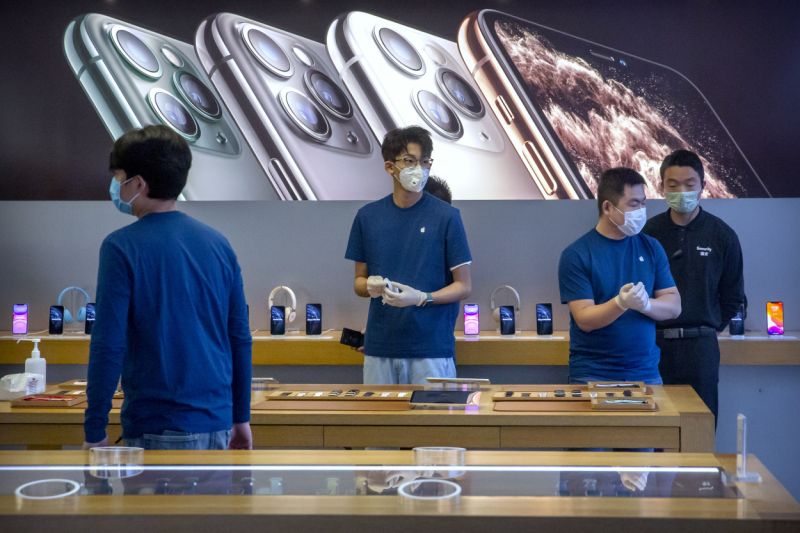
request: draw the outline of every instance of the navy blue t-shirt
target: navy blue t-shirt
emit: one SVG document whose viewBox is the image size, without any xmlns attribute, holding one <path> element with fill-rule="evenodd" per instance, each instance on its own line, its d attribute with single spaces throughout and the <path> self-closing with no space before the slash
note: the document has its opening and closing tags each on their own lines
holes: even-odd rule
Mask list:
<svg viewBox="0 0 800 533">
<path fill-rule="evenodd" d="M 181 212 L 150 213 L 132 224 L 110 234 L 101 245 L 97 289 L 97 319 L 92 332 L 88 370 L 88 406 L 85 413 L 85 435 L 87 442 L 96 442 L 104 437 L 113 393 L 121 374 L 125 397 L 121 414 L 123 436 L 134 439 L 145 433 L 159 434 L 166 430 L 204 433 L 230 429 L 233 424 L 250 420 L 251 338 L 240 268 L 233 250 L 225 237 L 215 230 Z"/>
<path fill-rule="evenodd" d="M 618 240 L 608 238 L 593 229 L 562 251 L 559 266 L 559 284 L 562 303 L 587 299 L 599 304 L 614 298 L 624 284 L 642 282 L 651 298 L 655 291 L 675 287 L 665 252 L 657 240 L 642 233 Z M 655 321 L 635 310 L 627 310 L 615 321 L 606 327 L 587 333 L 581 330 L 570 315 L 570 357 L 569 362 L 570 378 L 576 380 L 598 379 L 603 380 L 640 380 L 648 382 L 658 382 L 660 378 L 658 368 L 660 353 L 655 341 Z"/>
<path fill-rule="evenodd" d="M 359 210 L 352 225 L 345 258 L 367 264 L 369 276 L 378 275 L 410 286 L 424 292 L 434 292 L 452 283 L 452 270 L 472 261 L 459 210 L 425 192 L 421 199 L 410 208 L 401 208 L 394 204 L 392 194 L 366 205 Z M 407 358 L 436 358 L 453 357 L 455 348 L 454 329 L 459 303 L 398 308 L 383 304 L 381 298 L 371 298 L 365 340 L 365 354 L 380 357 Z"/>
</svg>

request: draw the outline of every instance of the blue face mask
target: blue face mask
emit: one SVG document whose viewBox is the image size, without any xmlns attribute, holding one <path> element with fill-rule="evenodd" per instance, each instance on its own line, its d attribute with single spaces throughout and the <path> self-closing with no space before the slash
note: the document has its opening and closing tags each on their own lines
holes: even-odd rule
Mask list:
<svg viewBox="0 0 800 533">
<path fill-rule="evenodd" d="M 127 201 L 122 200 L 120 194 L 121 186 L 133 179 L 134 178 L 130 178 L 121 183 L 112 176 L 109 190 L 110 198 L 118 210 L 124 214 L 133 215 L 133 208 L 132 208 L 134 200 L 139 196 L 138 192 L 131 200 Z"/>
</svg>

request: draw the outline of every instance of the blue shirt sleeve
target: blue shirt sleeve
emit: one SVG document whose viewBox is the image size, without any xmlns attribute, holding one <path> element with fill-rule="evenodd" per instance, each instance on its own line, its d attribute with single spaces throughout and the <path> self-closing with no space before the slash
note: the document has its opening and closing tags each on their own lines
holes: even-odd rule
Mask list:
<svg viewBox="0 0 800 533">
<path fill-rule="evenodd" d="M 655 239 L 650 239 L 653 244 L 656 268 L 655 278 L 653 288 L 653 292 L 660 290 L 677 286 L 671 274 L 669 263 L 666 253 L 662 245 Z"/>
<path fill-rule="evenodd" d="M 84 429 L 86 442 L 98 442 L 105 438 L 109 412 L 112 405 L 112 400 L 121 372 L 123 360 L 127 345 L 126 337 L 132 278 L 130 268 L 119 249 L 107 239 L 103 243 L 100 250 L 97 290 L 97 318 L 92 330 L 89 361 L 87 373 L 87 406 L 85 413 Z"/>
<path fill-rule="evenodd" d="M 231 289 L 228 320 L 228 332 L 232 356 L 232 399 L 233 403 L 232 418 L 234 424 L 248 422 L 250 418 L 250 405 L 252 366 L 252 338 L 250 332 L 246 301 L 244 294 L 241 270 L 234 255 L 233 259 L 235 272 Z"/>
<path fill-rule="evenodd" d="M 559 284 L 561 300 L 561 304 L 566 304 L 571 301 L 588 299 L 594 301 L 594 295 L 589 272 L 579 254 L 573 248 L 569 248 L 562 252 L 559 263 Z"/>
<path fill-rule="evenodd" d="M 472 261 L 472 258 L 469 247 L 466 234 L 460 214 L 459 210 L 454 210 L 454 214 L 451 219 L 448 225 L 446 235 L 446 252 L 447 268 L 450 269 Z"/>
<path fill-rule="evenodd" d="M 359 211 L 354 219 L 349 236 L 345 257 L 347 259 L 359 262 L 367 262 L 366 256 L 364 248 L 363 237 L 361 226 L 361 212 Z"/>
</svg>

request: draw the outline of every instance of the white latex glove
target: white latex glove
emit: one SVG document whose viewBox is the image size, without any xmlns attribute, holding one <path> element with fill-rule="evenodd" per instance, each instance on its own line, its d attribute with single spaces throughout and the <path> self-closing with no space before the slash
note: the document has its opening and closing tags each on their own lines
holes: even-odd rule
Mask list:
<svg viewBox="0 0 800 533">
<path fill-rule="evenodd" d="M 623 485 L 626 488 L 631 491 L 644 491 L 646 487 L 649 472 L 620 472 L 620 479 Z"/>
<path fill-rule="evenodd" d="M 624 310 L 631 309 L 641 312 L 645 312 L 650 310 L 651 306 L 647 292 L 642 282 L 638 282 L 636 285 L 629 283 L 621 287 L 619 294 L 614 298 L 617 305 Z"/>
<path fill-rule="evenodd" d="M 425 293 L 404 284 L 393 282 L 393 291 L 387 286 L 383 292 L 383 303 L 391 306 L 398 307 L 419 306 L 424 302 L 426 297 Z"/>
<path fill-rule="evenodd" d="M 381 296 L 388 280 L 381 276 L 374 275 L 367 278 L 367 290 L 371 298 L 376 298 Z"/>
</svg>

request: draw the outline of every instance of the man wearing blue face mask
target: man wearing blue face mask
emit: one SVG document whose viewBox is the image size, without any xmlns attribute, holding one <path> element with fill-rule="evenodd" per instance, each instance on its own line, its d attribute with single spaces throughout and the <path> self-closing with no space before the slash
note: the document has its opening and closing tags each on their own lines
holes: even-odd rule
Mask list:
<svg viewBox="0 0 800 533">
<path fill-rule="evenodd" d="M 454 332 L 456 312 L 460 301 L 471 293 L 470 252 L 459 210 L 423 191 L 432 163 L 433 144 L 426 129 L 412 126 L 387 132 L 381 147 L 384 160 L 384 171 L 393 179 L 393 192 L 386 197 L 366 205 L 359 210 L 352 225 L 345 257 L 355 262 L 354 290 L 358 296 L 371 298 L 365 337 L 364 384 L 425 383 L 425 377 L 455 377 L 454 350 Z"/>
<path fill-rule="evenodd" d="M 563 250 L 559 265 L 559 282 L 562 303 L 568 304 L 570 312 L 570 344 L 569 379 L 571 383 L 585 383 L 589 381 L 642 381 L 653 384 L 662 383 L 658 369 L 659 351 L 655 341 L 655 321 L 674 318 L 680 314 L 681 299 L 670 272 L 666 254 L 658 241 L 640 233 L 646 219 L 644 178 L 630 168 L 614 168 L 604 172 L 599 180 L 597 199 L 599 218 L 596 227 Z"/>
<path fill-rule="evenodd" d="M 695 153 L 685 150 L 677 150 L 667 156 L 662 163 L 660 170 L 661 184 L 669 209 L 649 220 L 643 231 L 658 240 L 664 246 L 670 261 L 670 268 L 684 301 L 682 313 L 677 318 L 658 322 L 657 341 L 662 353 L 660 367 L 661 374 L 666 384 L 690 384 L 717 418 L 718 411 L 718 388 L 720 356 L 717 333 L 725 328 L 732 317 L 747 307 L 744 290 L 742 250 L 736 233 L 722 220 L 702 209 L 699 204 L 704 185 L 704 171 L 702 161 Z"/>
<path fill-rule="evenodd" d="M 250 413 L 251 339 L 240 268 L 230 244 L 219 232 L 176 210 L 176 201 L 186 183 L 192 157 L 187 141 L 166 126 L 150 126 L 126 133 L 115 142 L 110 157 L 111 183 L 109 191 L 113 203 L 122 213 L 135 216 L 139 220 L 110 234 L 101 245 L 97 289 L 97 317 L 92 333 L 88 371 L 87 406 L 84 418 L 85 448 L 108 445 L 106 429 L 112 398 L 120 377 L 125 398 L 120 415 L 125 444 L 150 449 L 198 449 L 251 448 Z"/>
</svg>

